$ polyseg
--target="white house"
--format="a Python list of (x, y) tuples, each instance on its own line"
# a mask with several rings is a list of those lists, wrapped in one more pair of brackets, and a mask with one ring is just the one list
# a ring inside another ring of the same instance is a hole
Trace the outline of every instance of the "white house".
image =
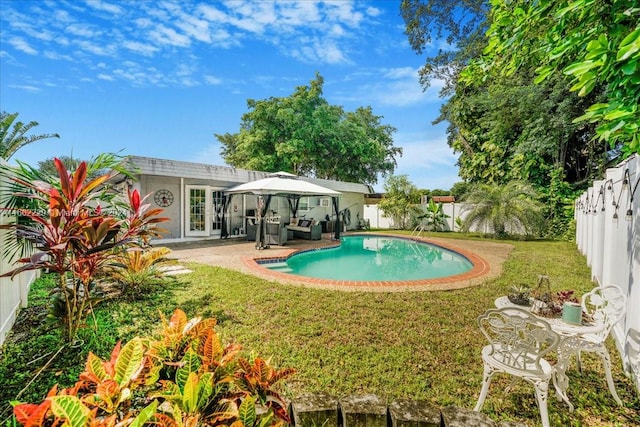
[[(220, 237), (223, 227), (223, 220), (230, 235), (239, 237), (246, 236), (247, 225), (253, 221), (256, 215), (257, 199), (255, 195), (244, 195), (234, 196), (224, 215), (222, 215), (226, 190), (238, 185), (266, 177), (269, 173), (205, 164), (136, 156), (128, 156), (128, 168), (134, 172), (135, 179), (126, 183), (139, 190), (142, 195), (149, 195), (148, 202), (164, 209), (163, 215), (171, 219), (160, 226), (167, 230), (162, 241), (194, 240)], [(346, 230), (356, 229), (357, 224), (356, 218), (363, 218), (364, 201), (365, 195), (373, 192), (372, 188), (364, 184), (300, 177), (301, 179), (341, 193), (339, 200), (339, 210), (345, 212)], [(330, 232), (335, 217), (329, 196), (301, 197), (299, 204), (297, 217), (320, 220), (324, 232)], [(270, 214), (289, 219), (291, 211), (286, 198), (274, 197), (270, 204)]]

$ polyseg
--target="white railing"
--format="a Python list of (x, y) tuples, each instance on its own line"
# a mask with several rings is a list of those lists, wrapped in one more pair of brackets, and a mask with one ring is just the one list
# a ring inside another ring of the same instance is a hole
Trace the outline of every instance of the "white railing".
[(592, 186), (576, 201), (576, 241), (578, 249), (584, 255), (591, 270), (592, 281), (604, 286), (613, 284), (620, 287), (627, 296), (627, 306), (626, 317), (613, 328), (613, 336), (626, 368), (631, 364), (628, 348), (625, 343), (630, 330), (640, 330), (640, 192), (637, 191), (640, 180), (640, 157), (635, 155), (614, 168), (607, 169), (605, 179), (594, 181)]
[[(14, 323), (20, 308), (26, 307), (28, 294), (30, 285), (37, 276), (37, 272), (31, 271), (22, 273), (13, 278), (5, 277), (0, 277), (0, 345), (2, 344)], [(5, 259), (1, 252), (7, 247), (8, 239), (12, 238), (9, 230), (0, 230), (0, 275), (12, 270), (15, 266), (15, 259)], [(6, 210), (0, 210), (0, 224), (7, 224), (15, 219)], [(4, 178), (0, 175), (0, 194), (6, 191), (6, 182), (3, 181)], [(7, 164), (0, 164), (1, 168)]]

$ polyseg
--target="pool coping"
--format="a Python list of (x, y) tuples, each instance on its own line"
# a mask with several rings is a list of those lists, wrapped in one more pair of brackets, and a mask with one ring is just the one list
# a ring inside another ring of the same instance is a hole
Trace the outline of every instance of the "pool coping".
[[(245, 266), (252, 271), (262, 277), (268, 277), (281, 281), (312, 287), (354, 291), (386, 291), (428, 290), (457, 289), (472, 286), (478, 283), (478, 279), (488, 277), (492, 271), (491, 264), (482, 257), (471, 251), (451, 243), (435, 239), (386, 233), (382, 234), (368, 233), (350, 233), (350, 235), (358, 235), (392, 237), (427, 243), (448, 250), (453, 251), (467, 258), (473, 265), (472, 269), (464, 273), (440, 278), (406, 280), (400, 281), (358, 281), (312, 278), (276, 271), (263, 266), (260, 263), (285, 259), (294, 254), (311, 250), (322, 250), (322, 248), (292, 250), (288, 253), (277, 256), (258, 257), (254, 256), (243, 256), (242, 260)], [(324, 248), (338, 246), (340, 242), (333, 244)]]

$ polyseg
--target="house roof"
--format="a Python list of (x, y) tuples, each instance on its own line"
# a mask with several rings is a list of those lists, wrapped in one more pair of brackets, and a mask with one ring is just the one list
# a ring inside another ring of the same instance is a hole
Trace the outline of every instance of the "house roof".
[[(230, 167), (191, 162), (136, 156), (128, 156), (127, 160), (138, 175), (149, 175), (206, 180), (213, 180), (226, 186), (231, 187), (268, 177), (272, 173)], [(365, 184), (303, 177), (299, 177), (300, 180), (312, 183), (335, 191), (368, 194), (372, 192), (371, 188)]]

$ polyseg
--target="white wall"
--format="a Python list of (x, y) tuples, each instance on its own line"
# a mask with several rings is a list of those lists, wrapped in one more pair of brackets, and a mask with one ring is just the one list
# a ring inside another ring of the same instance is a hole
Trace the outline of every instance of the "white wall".
[[(636, 284), (636, 278), (640, 279), (640, 193), (638, 189), (640, 180), (640, 158), (636, 155), (614, 168), (608, 169), (604, 180), (594, 181), (592, 186), (576, 201), (576, 241), (578, 249), (586, 258), (592, 272), (592, 280), (603, 286), (614, 284), (619, 286), (627, 296), (627, 310), (625, 318), (614, 327), (613, 335), (626, 367), (631, 362), (625, 346), (626, 337), (630, 330), (640, 330), (640, 283)], [(626, 216), (629, 209), (632, 215)]]

